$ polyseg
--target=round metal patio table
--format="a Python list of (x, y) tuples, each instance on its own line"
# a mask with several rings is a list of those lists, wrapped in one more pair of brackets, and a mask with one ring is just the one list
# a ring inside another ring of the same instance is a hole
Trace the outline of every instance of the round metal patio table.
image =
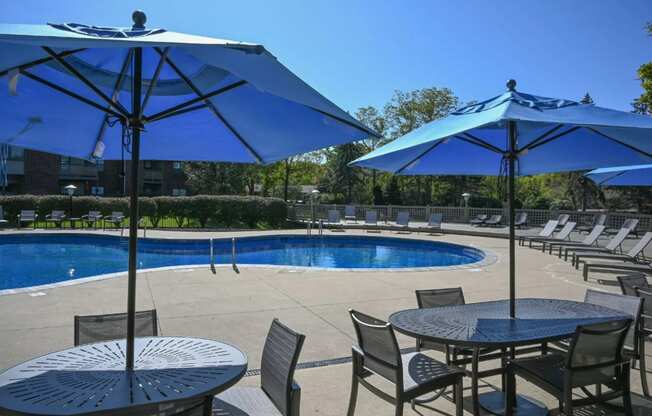
[(12, 368), (0, 375), (0, 414), (30, 415), (135, 414), (166, 413), (180, 403), (198, 403), (229, 388), (244, 376), (247, 368), (247, 357), (238, 349), (225, 343), (203, 339), (180, 337), (148, 337), (135, 339), (135, 361), (133, 370), (125, 370), (125, 339), (84, 345), (36, 358)]
[[(610, 320), (632, 318), (618, 311), (596, 305), (580, 302), (551, 299), (525, 299), (516, 300), (516, 319), (509, 319), (509, 300), (503, 300), (434, 308), (402, 310), (393, 314), (388, 318), (395, 330), (409, 336), (443, 344), (471, 348), (473, 352), (471, 376), (474, 415), (478, 415), (480, 405), (493, 413), (500, 413), (503, 408), (503, 392), (488, 393), (478, 396), (478, 366), (480, 349), (493, 348), (497, 349), (539, 344), (568, 338), (572, 336), (579, 325), (603, 322)], [(537, 410), (541, 405), (520, 399), (518, 405), (527, 407), (523, 414), (546, 414), (548, 409)]]

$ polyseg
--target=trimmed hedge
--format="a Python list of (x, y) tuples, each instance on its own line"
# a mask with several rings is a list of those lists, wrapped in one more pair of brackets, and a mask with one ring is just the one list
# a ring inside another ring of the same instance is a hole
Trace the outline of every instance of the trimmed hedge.
[[(189, 197), (139, 197), (139, 217), (147, 217), (153, 226), (157, 227), (163, 218), (173, 218), (178, 227), (199, 226), (203, 228), (208, 226), (233, 227), (245, 226), (254, 228), (261, 224), (276, 227), (283, 226), (287, 217), (287, 205), (283, 200), (276, 198), (268, 198), (249, 196), (198, 195)], [(50, 195), (44, 196), (26, 195), (0, 197), (0, 204), (3, 208), (6, 220), (14, 221), (21, 210), (36, 209), (41, 220), (53, 210), (64, 210), (70, 217), (70, 197), (63, 195)], [(114, 211), (122, 211), (127, 217), (129, 213), (129, 198), (108, 198), (77, 196), (73, 198), (72, 217), (79, 217), (94, 209), (108, 216)]]

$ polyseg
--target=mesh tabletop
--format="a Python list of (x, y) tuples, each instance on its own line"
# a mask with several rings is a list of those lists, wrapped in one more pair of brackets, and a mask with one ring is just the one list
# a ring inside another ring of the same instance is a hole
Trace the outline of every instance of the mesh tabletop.
[(509, 319), (509, 300), (503, 300), (433, 308), (402, 310), (391, 315), (389, 321), (397, 331), (407, 335), (431, 341), (454, 345), (477, 347), (502, 347), (524, 345), (567, 338), (573, 334), (577, 326), (614, 320), (633, 318), (618, 311), (587, 303), (552, 299), (517, 299), (516, 304), (516, 319)]
[(85, 345), (46, 355), (21, 364), (0, 375), (0, 413), (42, 415), (114, 414), (140, 414), (165, 410), (165, 405), (194, 399), (219, 393), (237, 382), (245, 373), (247, 366), (246, 355), (236, 348), (220, 342), (193, 338), (171, 337), (150, 337), (135, 339), (135, 356), (134, 371), (125, 370), (126, 340), (118, 340)]

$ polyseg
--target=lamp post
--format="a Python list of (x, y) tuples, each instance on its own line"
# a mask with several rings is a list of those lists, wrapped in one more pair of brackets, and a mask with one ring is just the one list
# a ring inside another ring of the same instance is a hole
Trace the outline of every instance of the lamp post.
[(471, 196), (471, 194), (467, 192), (466, 192), (461, 195), (463, 197), (464, 201), (464, 211), (465, 221), (467, 221), (468, 223), (469, 217), (468, 203)]
[(69, 196), (70, 198), (70, 204), (69, 217), (73, 217), (73, 196), (77, 188), (75, 185), (71, 184), (64, 188)]
[(320, 191), (316, 189), (313, 189), (311, 193), (311, 198), (312, 224), (314, 225), (316, 221), (316, 212), (315, 201), (318, 199), (320, 195)]

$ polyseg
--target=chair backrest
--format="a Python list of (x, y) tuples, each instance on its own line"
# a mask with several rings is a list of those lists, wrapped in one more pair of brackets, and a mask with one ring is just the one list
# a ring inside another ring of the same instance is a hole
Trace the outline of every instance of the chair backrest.
[(479, 214), (476, 216), (476, 220), (482, 221), (486, 220), (489, 216), (486, 214)]
[(620, 311), (632, 317), (633, 322), (625, 341), (625, 345), (633, 349), (637, 349), (636, 329), (641, 317), (642, 309), (642, 300), (636, 296), (631, 296), (588, 289), (585, 295), (585, 302), (606, 307), (615, 310)]
[(419, 309), (420, 308), (430, 308), (447, 306), (464, 305), (465, 301), (463, 290), (460, 286), (455, 288), (434, 289), (416, 290), (415, 292)]
[[(96, 342), (105, 341), (127, 337), (127, 313), (117, 313), (115, 314), (76, 316), (74, 318), (74, 346)], [(135, 332), (136, 336), (158, 336), (157, 317), (156, 310), (147, 310), (145, 311), (137, 311), (135, 315)]]
[(117, 211), (113, 211), (111, 215), (112, 218), (115, 219), (120, 219), (124, 218), (124, 213), (122, 212)]
[(406, 211), (402, 211), (397, 214), (396, 223), (399, 225), (407, 226), (409, 223), (409, 212)]
[(593, 245), (599, 238), (604, 231), (606, 227), (603, 225), (595, 225), (591, 231), (584, 239), (582, 243), (586, 245)]
[(61, 210), (53, 210), (50, 215), (52, 219), (57, 219), (61, 218), (65, 216), (65, 211)]
[(618, 232), (609, 242), (605, 247), (607, 250), (612, 251), (616, 250), (622, 243), (624, 241), (631, 231), (629, 228), (621, 228)]
[(334, 209), (328, 211), (328, 222), (331, 223), (339, 223), (340, 221), (340, 214), (338, 210)]
[(599, 214), (597, 214), (594, 216), (592, 225), (594, 226), (601, 225), (605, 225), (607, 220), (607, 214), (601, 213)]
[(527, 220), (527, 213), (525, 212), (518, 212), (515, 219), (515, 224), (517, 225), (525, 223)]
[(571, 342), (566, 362), (566, 368), (571, 371), (582, 371), (582, 379), (587, 380), (586, 384), (597, 384), (606, 379), (612, 379), (620, 373), (614, 366), (623, 361), (622, 355), (623, 345), (627, 334), (633, 321), (627, 319), (583, 326), (578, 327)]
[(36, 211), (34, 210), (21, 210), (20, 216), (22, 221), (23, 220), (34, 219), (36, 216)]
[(300, 353), (304, 342), (305, 336), (294, 331), (281, 323), (278, 319), (274, 319), (269, 330), (262, 353), (261, 372), (261, 387), (269, 397), (276, 407), (284, 416), (289, 416), (291, 409), (291, 394), (294, 381), (294, 374)]
[(355, 217), (356, 215), (355, 207), (351, 205), (346, 205), (345, 208), (345, 216), (350, 217)]
[(491, 222), (498, 223), (502, 220), (502, 215), (492, 215), (487, 221), (487, 222)]
[(570, 217), (570, 215), (568, 214), (560, 214), (558, 218), (558, 226), (565, 226), (568, 221), (569, 221)]
[(555, 230), (558, 225), (558, 220), (549, 220), (545, 225), (541, 231), (539, 232), (539, 236), (542, 237), (549, 237), (553, 234)]
[(565, 224), (561, 230), (555, 236), (555, 238), (559, 240), (563, 240), (568, 239), (570, 235), (574, 229), (576, 225), (576, 222), (570, 222), (570, 221)]
[(624, 221), (621, 227), (622, 228), (628, 228), (631, 232), (635, 231), (638, 225), (639, 221), (639, 219), (633, 218), (629, 218)]
[(641, 273), (637, 273), (632, 275), (618, 276), (617, 278), (620, 284), (621, 290), (624, 295), (633, 296), (638, 296), (636, 289), (639, 288), (646, 290), (649, 288), (649, 284), (645, 275)]
[(368, 224), (374, 224), (374, 226), (377, 222), (377, 212), (375, 211), (366, 211), (365, 214), (365, 223)]
[(349, 311), (355, 329), (359, 347), (364, 352), (364, 366), (368, 369), (389, 380), (395, 383), (402, 383), (402, 365), (400, 351), (393, 329), (389, 323), (354, 310)]
[(627, 255), (632, 257), (636, 257), (643, 252), (648, 245), (652, 242), (652, 231), (647, 231), (644, 235), (629, 251)]
[(641, 316), (641, 327), (644, 331), (648, 332), (652, 331), (652, 288), (637, 288), (636, 291), (637, 295), (643, 300), (643, 310)]
[(97, 218), (101, 216), (101, 212), (99, 211), (89, 211), (88, 216), (91, 219)]
[(443, 218), (443, 214), (441, 213), (431, 213), (428, 224), (430, 226), (441, 226), (441, 225)]

